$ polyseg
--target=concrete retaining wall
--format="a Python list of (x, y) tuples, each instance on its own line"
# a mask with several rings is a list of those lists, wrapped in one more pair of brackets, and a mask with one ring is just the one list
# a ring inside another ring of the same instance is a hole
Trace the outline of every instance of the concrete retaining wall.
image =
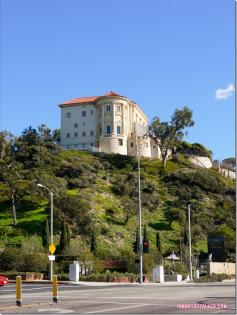
[(211, 273), (220, 274), (227, 274), (232, 275), (230, 274), (235, 274), (235, 263), (231, 263), (223, 262), (225, 263), (219, 262), (212, 262), (208, 263), (208, 269), (207, 267), (208, 273), (209, 274), (213, 274)]
[(204, 157), (194, 156), (189, 158), (190, 161), (197, 166), (205, 168), (210, 168), (212, 167), (212, 163), (210, 159), (208, 157)]

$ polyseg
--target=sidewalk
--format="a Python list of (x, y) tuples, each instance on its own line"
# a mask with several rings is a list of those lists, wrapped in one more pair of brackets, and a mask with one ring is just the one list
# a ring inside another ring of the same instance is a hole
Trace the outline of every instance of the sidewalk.
[[(150, 282), (141, 284), (137, 282), (105, 282), (85, 281), (80, 281), (76, 282), (72, 281), (58, 281), (58, 284), (71, 285), (92, 286), (96, 287), (101, 286), (154, 286), (192, 286), (204, 285), (231, 284), (235, 284), (235, 280), (234, 279), (232, 280), (224, 280), (221, 282), (213, 282), (199, 283), (189, 282), (188, 280), (178, 281), (171, 281), (160, 283), (156, 283)], [(39, 284), (50, 284), (52, 283), (48, 280), (39, 280), (29, 281), (23, 280), (22, 283)], [(15, 283), (15, 280), (11, 280), (10, 283)]]
[(135, 282), (130, 282), (132, 283), (126, 282), (100, 282), (84, 281), (80, 281), (76, 282), (70, 281), (61, 282), (61, 283), (73, 285), (95, 286), (128, 286), (132, 285), (137, 286), (193, 286), (206, 285), (231, 284), (235, 284), (235, 280), (231, 280), (224, 280), (221, 282), (216, 282), (198, 283), (190, 282), (186, 280), (178, 282), (176, 281), (172, 281), (161, 283), (152, 283), (154, 282), (139, 284), (141, 283)]

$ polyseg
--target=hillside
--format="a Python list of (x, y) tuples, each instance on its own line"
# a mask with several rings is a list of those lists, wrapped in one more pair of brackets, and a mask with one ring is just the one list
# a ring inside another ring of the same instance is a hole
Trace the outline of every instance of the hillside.
[[(17, 181), (18, 187), (18, 198), (16, 203), (17, 225), (13, 226), (12, 204), (10, 191), (8, 182), (2, 178), (0, 182), (0, 248), (5, 248), (11, 246), (21, 246), (30, 253), (30, 247), (42, 251), (42, 243), (41, 236), (44, 230), (44, 222), (49, 214), (49, 197), (47, 191), (37, 188), (36, 183), (41, 183), (49, 188), (54, 194), (54, 225), (55, 243), (59, 245), (62, 221), (68, 223), (72, 240), (66, 254), (79, 256), (90, 255), (91, 241), (93, 234), (96, 240), (96, 256), (100, 259), (112, 259), (133, 257), (132, 244), (135, 238), (137, 226), (137, 163), (134, 157), (117, 155), (97, 154), (79, 151), (64, 151), (58, 150), (51, 154), (45, 151), (41, 154), (42, 148), (36, 153), (38, 161), (29, 160), (18, 154), (15, 159), (19, 168)], [(161, 246), (161, 250), (164, 257), (168, 255), (173, 251), (179, 255), (181, 243), (184, 258), (187, 250), (187, 204), (191, 202), (192, 239), (194, 255), (207, 252), (207, 233), (217, 233), (225, 235), (228, 260), (234, 260), (235, 244), (235, 185), (233, 181), (220, 175), (213, 169), (203, 169), (193, 166), (183, 155), (179, 154), (173, 159), (168, 161), (165, 169), (161, 166), (161, 160), (141, 159), (142, 217), (142, 225), (147, 227), (148, 236), (150, 243), (151, 255), (156, 253), (156, 235), (159, 231)], [(56, 249), (60, 254), (60, 248)]]

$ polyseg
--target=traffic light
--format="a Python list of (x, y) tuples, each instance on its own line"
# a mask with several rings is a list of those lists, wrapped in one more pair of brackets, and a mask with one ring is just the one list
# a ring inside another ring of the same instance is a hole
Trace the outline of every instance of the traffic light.
[(144, 231), (143, 244), (143, 253), (149, 253), (149, 244), (147, 232), (146, 227), (145, 225)]
[(133, 251), (134, 253), (138, 253), (139, 251), (139, 238), (138, 229), (136, 232), (136, 237), (134, 242), (133, 243)]
[(143, 240), (143, 253), (149, 253), (149, 241), (145, 240)]
[(137, 241), (134, 241), (133, 244), (133, 252), (136, 253), (138, 252), (138, 246)]

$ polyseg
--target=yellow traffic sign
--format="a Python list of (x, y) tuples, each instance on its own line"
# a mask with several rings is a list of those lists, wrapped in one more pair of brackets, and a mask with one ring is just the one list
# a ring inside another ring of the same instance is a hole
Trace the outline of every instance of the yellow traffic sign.
[(56, 249), (55, 245), (52, 243), (51, 243), (49, 247), (49, 250), (52, 255), (53, 255)]

